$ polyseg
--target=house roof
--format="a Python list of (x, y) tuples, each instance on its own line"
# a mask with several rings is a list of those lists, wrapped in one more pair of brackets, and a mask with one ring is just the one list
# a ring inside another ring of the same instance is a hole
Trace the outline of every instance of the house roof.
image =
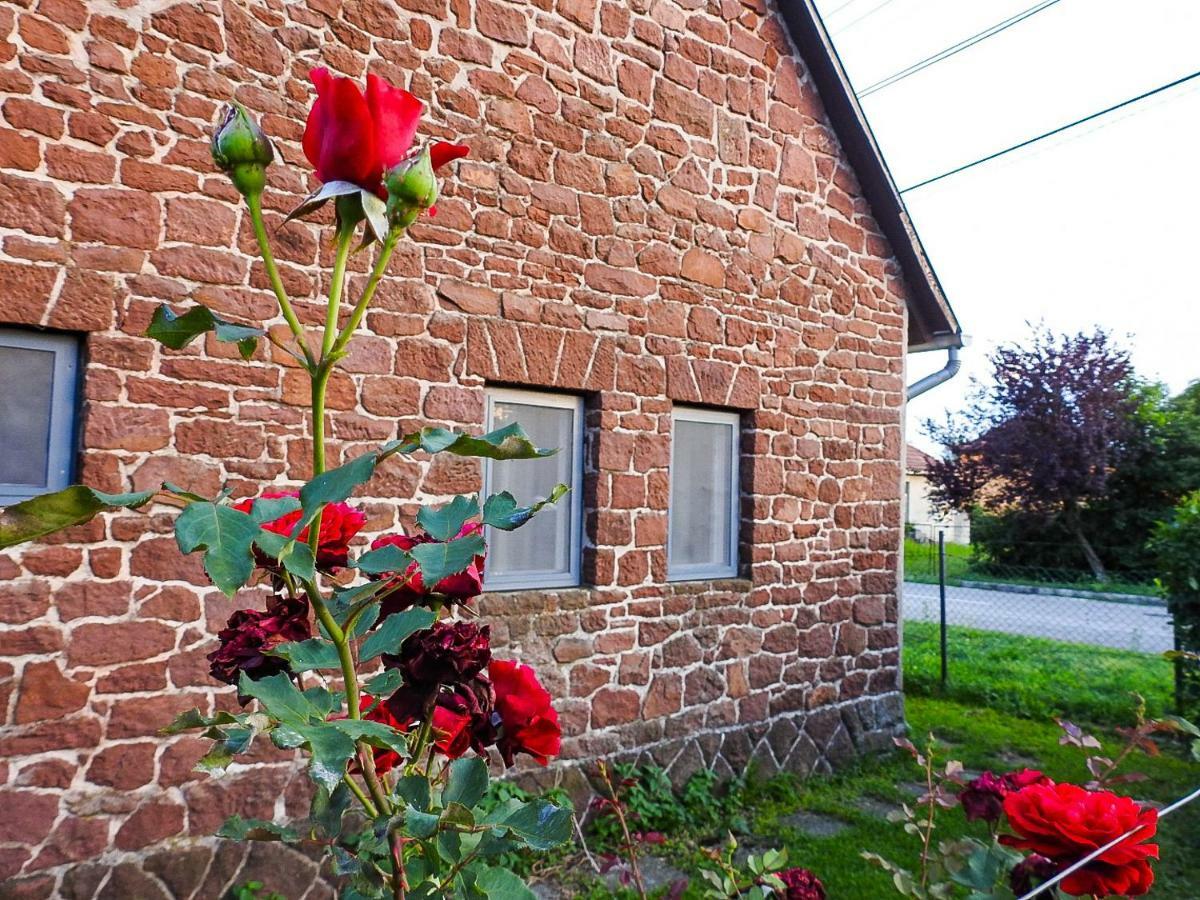
[(872, 212), (902, 268), (910, 291), (908, 347), (911, 352), (962, 346), (961, 328), (925, 251), (886, 163), (813, 0), (777, 0), (791, 36), (814, 81), (830, 120), (854, 169)]
[(926, 472), (931, 464), (935, 461), (933, 457), (916, 447), (910, 444), (906, 444), (905, 465), (906, 472), (915, 473), (922, 473)]

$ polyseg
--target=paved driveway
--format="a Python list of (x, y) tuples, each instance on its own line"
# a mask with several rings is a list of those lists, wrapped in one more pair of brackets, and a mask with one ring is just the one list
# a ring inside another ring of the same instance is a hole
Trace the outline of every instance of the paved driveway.
[[(1174, 647), (1171, 621), (1165, 607), (1047, 595), (1028, 594), (998, 590), (947, 586), (947, 620), (949, 624), (1158, 654)], [(938, 586), (905, 582), (902, 595), (902, 617), (909, 619), (935, 622), (939, 620)]]

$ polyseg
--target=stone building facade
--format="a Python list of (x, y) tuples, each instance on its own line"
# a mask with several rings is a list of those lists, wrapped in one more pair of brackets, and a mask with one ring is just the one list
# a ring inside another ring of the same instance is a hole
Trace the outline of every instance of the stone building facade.
[[(121, 0), (18, 0), (0, 7), (0, 323), (79, 334), (84, 348), (76, 479), (110, 492), (174, 481), (211, 496), (225, 483), (242, 495), (305, 469), (307, 381), (263, 348), (250, 364), (215, 342), (171, 352), (140, 336), (157, 304), (199, 301), (239, 321), (269, 321), (275, 313), (246, 215), (210, 161), (206, 135), (220, 105), (236, 97), (261, 119), (289, 164), (273, 167), (266, 201), (285, 280), (294, 298), (315, 298), (331, 258), (327, 232), (313, 223), (278, 223), (313, 183), (299, 146), (316, 63), (361, 79), (368, 69), (419, 94), (430, 106), (421, 134), (464, 141), (472, 150), (445, 185), (437, 216), (413, 227), (329, 397), (334, 458), (428, 423), (480, 429), (485, 385), (546, 388), (582, 396), (587, 416), (581, 587), (484, 596), (498, 642), (535, 664), (555, 696), (567, 735), (563, 765), (641, 750), (679, 776), (702, 766), (740, 772), (749, 761), (806, 773), (887, 741), (902, 723), (896, 626), (906, 311), (913, 281), (895, 259), (782, 17), (766, 0)], [(269, 818), (303, 811), (308, 780), (287, 757), (261, 750), (224, 780), (193, 773), (202, 742), (154, 735), (178, 710), (234, 703), (206, 675), (213, 636), (234, 607), (175, 546), (167, 509), (109, 516), (40, 544), (0, 554), (0, 897), (211, 897), (256, 873), (288, 898), (327, 896), (308, 860), (280, 868), (271, 847), (247, 851), (207, 839), (230, 812)], [(740, 413), (740, 570), (733, 580), (666, 583), (671, 410), (676, 403)], [(363, 501), (373, 533), (405, 522), (406, 502), (478, 488), (476, 462), (390, 460)], [(301, 318), (316, 324), (323, 310), (300, 299)], [(249, 589), (236, 606), (262, 601)]]

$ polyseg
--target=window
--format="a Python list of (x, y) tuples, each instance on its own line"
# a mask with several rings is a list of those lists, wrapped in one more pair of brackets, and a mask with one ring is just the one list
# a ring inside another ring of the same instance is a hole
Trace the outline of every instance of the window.
[(737, 575), (739, 451), (739, 414), (676, 406), (672, 418), (668, 551), (668, 577), (672, 580), (730, 577)]
[(547, 496), (558, 483), (566, 484), (572, 490), (556, 504), (544, 508), (526, 524), (512, 532), (488, 529), (489, 554), (485, 571), (485, 587), (490, 590), (572, 586), (580, 583), (580, 541), (582, 516), (583, 414), (581, 397), (523, 390), (491, 389), (487, 392), (487, 430), (491, 430), (519, 422), (537, 446), (560, 449), (556, 455), (534, 460), (485, 461), (484, 496), (507, 491), (523, 506)]
[(0, 439), (0, 505), (9, 505), (45, 492), (58, 490), (69, 485), (72, 476), (79, 345), (74, 336), (5, 328), (0, 328)]

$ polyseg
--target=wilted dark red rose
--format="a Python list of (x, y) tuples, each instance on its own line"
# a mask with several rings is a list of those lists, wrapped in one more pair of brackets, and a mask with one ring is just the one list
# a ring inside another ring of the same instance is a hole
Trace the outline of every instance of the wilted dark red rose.
[(397, 693), (429, 697), (442, 685), (456, 685), (468, 681), (481, 672), (491, 659), (490, 642), (490, 626), (464, 621), (438, 621), (431, 628), (417, 632), (404, 641), (397, 655), (384, 655), (383, 660), (385, 667), (398, 669), (404, 681)]
[(1038, 770), (1024, 769), (998, 776), (987, 770), (971, 781), (959, 792), (958, 797), (968, 821), (982, 820), (991, 823), (998, 822), (1003, 813), (1003, 800), (1009, 794), (1032, 784), (1051, 784), (1050, 780)]
[[(485, 555), (477, 555), (464, 571), (448, 576), (437, 583), (430, 592), (424, 584), (418, 565), (414, 562), (402, 573), (387, 573), (379, 577), (388, 579), (391, 585), (388, 591), (381, 595), (381, 618), (426, 601), (429, 594), (436, 594), (441, 601), (449, 604), (463, 603), (479, 595), (483, 588)], [(435, 542), (434, 538), (426, 534), (412, 536), (401, 534), (380, 536), (371, 543), (372, 550), (387, 546), (396, 546), (405, 551), (409, 551), (418, 545)], [(483, 529), (479, 523), (470, 522), (463, 525), (456, 538), (478, 533)]]
[(784, 896), (787, 900), (825, 900), (826, 893), (822, 883), (812, 871), (802, 868), (792, 868), (776, 873), (778, 877), (784, 882), (786, 889)]
[(1072, 784), (1033, 784), (1006, 796), (1003, 810), (1015, 836), (1002, 835), (1000, 840), (1007, 845), (1033, 852), (1049, 859), (1061, 870), (1139, 825), (1140, 830), (1063, 880), (1059, 886), (1064, 893), (1074, 896), (1135, 896), (1145, 894), (1153, 882), (1153, 873), (1147, 860), (1158, 856), (1158, 845), (1145, 842), (1156, 834), (1157, 812), (1140, 806), (1132, 799), (1104, 791), (1089, 791)]
[[(309, 114), (303, 137), (303, 151), (322, 182), (347, 181), (386, 199), (382, 178), (384, 171), (403, 161), (412, 148), (423, 107), (422, 102), (409, 92), (393, 86), (372, 74), (368, 74), (365, 96), (353, 79), (332, 75), (327, 68), (319, 67), (310, 71), (310, 77), (317, 90), (317, 97)], [(431, 147), (431, 160), (435, 169), (468, 153), (466, 146), (437, 142)]]
[(1010, 886), (1015, 894), (1022, 896), (1030, 891), (1038, 884), (1052, 877), (1061, 871), (1061, 867), (1055, 864), (1052, 860), (1035, 853), (1027, 857), (1013, 868), (1010, 874)]
[(283, 658), (265, 655), (266, 651), (284, 643), (305, 640), (311, 637), (311, 628), (308, 617), (308, 604), (305, 599), (277, 596), (270, 601), (265, 611), (251, 610), (239, 610), (233, 613), (224, 629), (218, 631), (219, 647), (207, 656), (211, 664), (210, 672), (216, 680), (229, 684), (238, 685), (240, 673), (244, 672), (254, 680), (290, 670), (287, 663)]
[(495, 706), (500, 718), (501, 732), (497, 746), (506, 764), (512, 765), (516, 753), (524, 752), (532, 756), (543, 765), (547, 765), (550, 757), (557, 756), (561, 748), (561, 733), (557, 713), (551, 705), (551, 697), (538, 681), (532, 668), (507, 660), (493, 660), (487, 670), (495, 692)]
[[(327, 570), (347, 566), (350, 540), (361, 531), (366, 522), (366, 515), (345, 503), (339, 502), (324, 507), (320, 524), (316, 563), (318, 568)], [(289, 537), (302, 515), (302, 510), (297, 509), (260, 526), (265, 530)], [(294, 490), (275, 490), (262, 493), (259, 498), (245, 498), (233, 507), (242, 512), (249, 513), (256, 499), (299, 498), (299, 492)], [(297, 538), (301, 543), (309, 539), (309, 530), (306, 526)]]

